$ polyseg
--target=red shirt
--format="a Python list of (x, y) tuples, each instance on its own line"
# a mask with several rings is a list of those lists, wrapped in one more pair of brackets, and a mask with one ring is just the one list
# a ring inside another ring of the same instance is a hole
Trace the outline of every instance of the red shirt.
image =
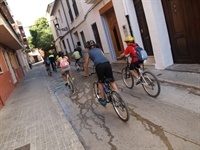
[(136, 56), (137, 56), (137, 55), (136, 51), (134, 47), (138, 46), (136, 45), (138, 44), (134, 43), (128, 46), (127, 47), (124, 51), (123, 53), (126, 55), (130, 54), (130, 55), (132, 58), (131, 62), (137, 62), (138, 60)]

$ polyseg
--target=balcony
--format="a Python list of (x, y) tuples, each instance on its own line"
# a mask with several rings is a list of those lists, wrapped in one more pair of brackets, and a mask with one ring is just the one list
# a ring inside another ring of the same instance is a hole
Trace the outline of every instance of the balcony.
[(0, 18), (0, 43), (9, 47), (14, 50), (17, 50), (22, 48), (22, 45), (17, 37), (9, 27), (4, 23), (2, 18)]
[(90, 4), (95, 3), (99, 0), (85, 0), (85, 3)]

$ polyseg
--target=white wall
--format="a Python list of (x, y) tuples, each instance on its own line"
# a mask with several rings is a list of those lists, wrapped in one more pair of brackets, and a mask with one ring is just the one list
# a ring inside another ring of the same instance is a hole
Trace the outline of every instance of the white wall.
[[(173, 64), (173, 60), (171, 50), (165, 19), (161, 2), (161, 0), (152, 1), (148, 0), (142, 0), (150, 35), (151, 39), (154, 56), (155, 62), (155, 67), (158, 69), (163, 69)], [(97, 25), (101, 40), (104, 51), (107, 53), (109, 58), (111, 59), (110, 55), (110, 51), (105, 31), (103, 26), (102, 19), (99, 13), (100, 9), (110, 1), (108, 0), (104, 0), (98, 1), (97, 5), (93, 4), (86, 4), (84, 0), (76, 1), (79, 12), (79, 16), (75, 17), (72, 6), (70, 3), (74, 18), (73, 22), (70, 21), (69, 14), (67, 14), (67, 18), (70, 29), (72, 29), (72, 37), (74, 40), (75, 45), (77, 41), (80, 41), (83, 49), (84, 42), (83, 44), (80, 36), (80, 32), (83, 31), (86, 39), (86, 41), (94, 38), (93, 32), (91, 26), (95, 22)], [(133, 34), (135, 40), (139, 45), (143, 46), (142, 40), (136, 14), (132, 0), (113, 0), (113, 5), (116, 16), (121, 33), (122, 41), (127, 35), (131, 35), (130, 34), (128, 23), (125, 15), (129, 15), (130, 22)], [(70, 43), (70, 47), (73, 47), (73, 42), (69, 39), (71, 38), (70, 34), (65, 35), (66, 31), (65, 33), (63, 30), (61, 34), (66, 36), (64, 38), (66, 45), (68, 53), (69, 52), (66, 40), (68, 38)], [(66, 19), (60, 3), (56, 8), (61, 10), (63, 20), (67, 20)], [(69, 13), (67, 8), (66, 1), (63, 1), (66, 13)], [(60, 27), (64, 27), (68, 24), (65, 22), (60, 23)], [(125, 26), (128, 32), (124, 32), (123, 26)], [(54, 16), (60, 17), (59, 16), (56, 10)], [(124, 47), (126, 47), (125, 43), (123, 41)]]

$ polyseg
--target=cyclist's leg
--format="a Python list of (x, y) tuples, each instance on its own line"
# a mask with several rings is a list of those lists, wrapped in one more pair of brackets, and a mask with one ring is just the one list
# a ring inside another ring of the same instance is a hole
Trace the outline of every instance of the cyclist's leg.
[(113, 90), (118, 91), (119, 91), (114, 79), (114, 78), (111, 65), (109, 64), (111, 63), (106, 63), (105, 65), (105, 69), (104, 72), (105, 70), (105, 75), (104, 76), (108, 79), (110, 80), (110, 84)]
[(100, 64), (96, 67), (96, 71), (98, 79), (98, 87), (100, 92), (101, 98), (102, 99), (104, 100), (105, 99), (105, 95), (102, 84), (104, 81), (104, 75), (103, 71), (104, 73), (103, 69), (103, 65), (101, 64)]
[(66, 83), (67, 85), (67, 80), (66, 71), (68, 70), (64, 69), (61, 69), (61, 74), (65, 85)]
[(51, 62), (51, 66), (53, 71), (55, 71), (54, 64), (52, 60)]
[(129, 70), (130, 70), (131, 75), (137, 79), (139, 78), (139, 76), (138, 72), (136, 68), (139, 67), (139, 63), (135, 62), (136, 63), (131, 63), (130, 66)]

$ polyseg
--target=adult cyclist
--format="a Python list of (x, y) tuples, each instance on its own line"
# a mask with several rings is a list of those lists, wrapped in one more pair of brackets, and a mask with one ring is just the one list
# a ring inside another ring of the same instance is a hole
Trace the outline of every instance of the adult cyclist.
[(98, 86), (101, 94), (101, 98), (98, 99), (98, 100), (101, 104), (105, 106), (107, 104), (107, 100), (105, 98), (103, 87), (101, 83), (103, 83), (106, 77), (107, 78), (111, 80), (111, 86), (114, 90), (118, 91), (118, 88), (116, 84), (114, 79), (111, 65), (109, 61), (105, 56), (101, 49), (100, 49), (96, 47), (96, 43), (92, 40), (86, 42), (86, 47), (88, 48), (88, 52), (85, 57), (84, 73), (85, 77), (88, 76), (88, 69), (89, 59), (91, 59), (93, 61), (98, 78)]

